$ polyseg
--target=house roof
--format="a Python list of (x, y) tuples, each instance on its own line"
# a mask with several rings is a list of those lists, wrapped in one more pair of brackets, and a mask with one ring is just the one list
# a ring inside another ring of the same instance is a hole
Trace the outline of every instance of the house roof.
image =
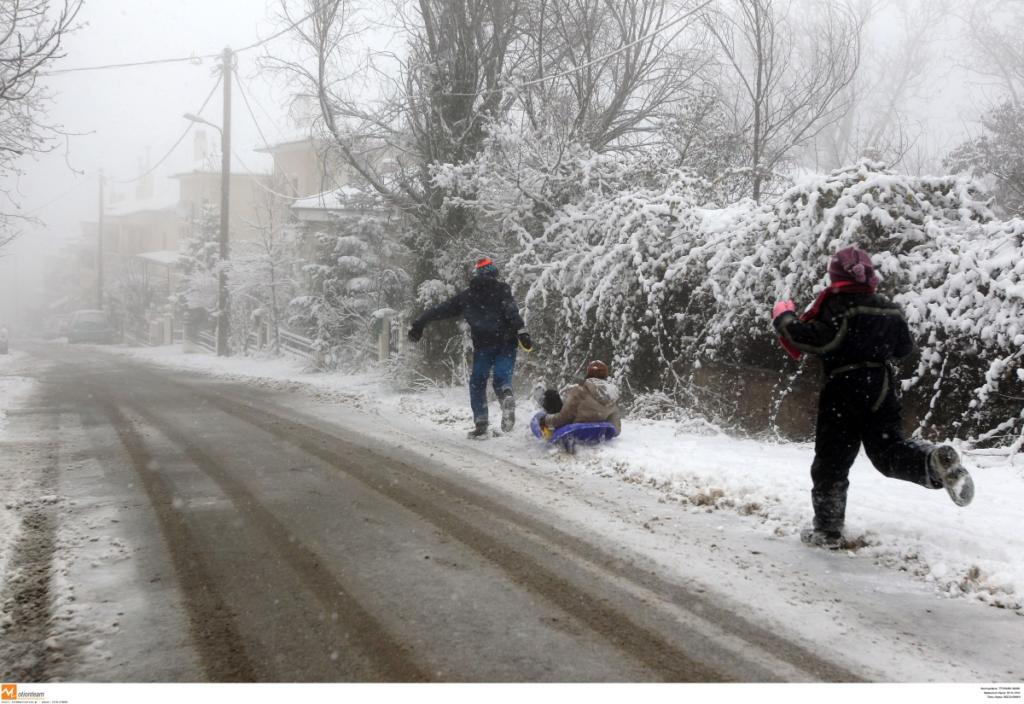
[(165, 266), (172, 266), (178, 262), (180, 255), (178, 251), (170, 250), (157, 250), (155, 251), (145, 252), (134, 255), (138, 258), (151, 262)]
[(177, 205), (178, 201), (177, 197), (155, 196), (148, 199), (119, 201), (106, 206), (104, 213), (109, 216), (116, 217), (140, 213), (173, 210)]
[(304, 145), (308, 145), (317, 143), (312, 137), (307, 136), (280, 142), (262, 147), (255, 148), (254, 151), (262, 153), (272, 153)]
[(62, 308), (67, 305), (70, 301), (71, 296), (64, 296), (47, 305), (47, 310), (52, 311), (56, 311)]
[(365, 192), (357, 188), (349, 186), (343, 186), (337, 189), (306, 197), (295, 200), (291, 207), (295, 210), (327, 210), (365, 209), (368, 196)]
[[(190, 171), (182, 172), (171, 175), (170, 178), (177, 179), (198, 176), (208, 176), (220, 178), (221, 174), (220, 170), (205, 170), (197, 169)], [(244, 171), (240, 171), (232, 170), (230, 176), (234, 178), (268, 179), (273, 175), (269, 173), (251, 173)]]

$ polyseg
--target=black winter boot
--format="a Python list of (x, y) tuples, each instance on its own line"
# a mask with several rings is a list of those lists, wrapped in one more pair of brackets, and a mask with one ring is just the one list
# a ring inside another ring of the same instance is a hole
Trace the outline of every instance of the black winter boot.
[(515, 399), (511, 389), (506, 389), (500, 395), (500, 404), (502, 412), (501, 426), (502, 432), (509, 432), (514, 428), (515, 420)]
[(842, 531), (823, 530), (807, 527), (801, 530), (801, 541), (805, 544), (815, 547), (819, 547), (831, 550), (836, 550), (842, 548), (843, 544)]
[(476, 422), (474, 430), (470, 431), (467, 436), (469, 439), (486, 439), (488, 435), (488, 421), (483, 421), (481, 422)]

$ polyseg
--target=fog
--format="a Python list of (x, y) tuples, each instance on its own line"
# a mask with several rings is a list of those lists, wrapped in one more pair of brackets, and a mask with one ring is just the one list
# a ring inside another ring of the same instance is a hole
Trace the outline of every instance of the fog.
[[(54, 98), (45, 120), (59, 125), (67, 135), (55, 141), (52, 152), (23, 160), (17, 186), (22, 213), (37, 220), (17, 226), (22, 235), (3, 252), (0, 262), (0, 295), (9, 305), (38, 274), (41, 255), (80, 235), (80, 222), (97, 218), (99, 171), (104, 170), (109, 198), (133, 196), (135, 185), (130, 182), (163, 156), (188, 125), (182, 113), (195, 112), (216, 81), (216, 59), (202, 61), (56, 74), (42, 79)], [(273, 15), (278, 3), (261, 0), (183, 0), (170, 3), (159, 0), (89, 0), (80, 13), (81, 28), (66, 37), (66, 57), (52, 66), (56, 70), (218, 53), (225, 47), (248, 46), (280, 28)], [(271, 92), (271, 81), (251, 79), (259, 53), (252, 51), (238, 56), (238, 72), (267, 114), (261, 126), (270, 141), (287, 137), (287, 97)], [(234, 149), (252, 170), (267, 170), (267, 157), (251, 151), (260, 144), (258, 131), (239, 100), (233, 116)], [(154, 174), (153, 184), (157, 193), (172, 198), (178, 185), (166, 177), (193, 167), (193, 146), (190, 134)], [(203, 113), (211, 122), (220, 123), (221, 95), (218, 90)], [(217, 147), (216, 130), (206, 129), (211, 151)]]

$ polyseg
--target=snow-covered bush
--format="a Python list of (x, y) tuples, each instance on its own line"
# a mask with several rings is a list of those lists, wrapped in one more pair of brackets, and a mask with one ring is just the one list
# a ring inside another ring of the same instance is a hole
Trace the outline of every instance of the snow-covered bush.
[(312, 247), (312, 262), (303, 267), (306, 278), (305, 293), (291, 300), (291, 322), (313, 338), (327, 365), (333, 367), (355, 368), (366, 361), (372, 352), (376, 329), (385, 315), (407, 306), (410, 296), (410, 276), (407, 270), (408, 253), (386, 220), (376, 214), (355, 218), (336, 217), (326, 229), (309, 230), (304, 234)]
[(657, 186), (610, 193), (601, 178), (585, 182), (581, 197), (556, 209), (538, 237), (520, 229), (524, 250), (513, 259), (513, 274), (524, 287), (527, 319), (545, 351), (547, 371), (570, 375), (583, 359), (608, 358), (618, 379), (634, 393), (662, 390), (701, 407), (708, 402), (694, 382), (699, 366), (708, 363), (772, 369), (779, 375), (778, 393), (785, 393), (796, 367), (777, 346), (767, 318), (773, 301), (790, 297), (807, 304), (825, 283), (828, 259), (837, 249), (855, 243), (873, 253), (884, 291), (905, 307), (921, 351), (906, 389), (931, 412), (922, 417), (922, 431), (1001, 435), (1021, 432), (1024, 271), (1023, 222), (996, 222), (971, 181), (955, 177), (913, 178), (891, 174), (868, 162), (833, 173), (808, 177), (771, 205), (742, 201), (725, 208), (708, 208), (706, 183), (677, 172)]

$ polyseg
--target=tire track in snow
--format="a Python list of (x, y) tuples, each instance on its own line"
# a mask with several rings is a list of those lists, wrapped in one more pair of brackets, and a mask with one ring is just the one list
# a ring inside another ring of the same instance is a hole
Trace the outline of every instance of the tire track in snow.
[[(98, 389), (91, 389), (92, 403), (110, 422), (126, 451), (156, 514), (177, 575), (183, 588), (190, 628), (208, 679), (215, 682), (256, 682), (257, 672), (246, 652), (231, 610), (211, 577), (187, 525), (173, 507), (173, 494), (159, 473), (151, 470), (152, 458), (141, 436), (132, 423), (113, 402), (101, 396)], [(92, 420), (83, 416), (83, 423)]]
[[(245, 392), (222, 396), (165, 374), (154, 374), (174, 386), (182, 387), (233, 416), (320, 459), (434, 525), (508, 574), (513, 582), (549, 601), (643, 664), (656, 676), (667, 680), (712, 682), (730, 679), (769, 681), (786, 678), (813, 679), (856, 681), (857, 676), (762, 627), (756, 626), (673, 582), (637, 571), (630, 561), (611, 557), (597, 547), (469, 488), (416, 467), (416, 457), (394, 458), (395, 452), (366, 449), (357, 436), (347, 442), (340, 438), (352, 434), (342, 428), (317, 429), (318, 421), (302, 419), (302, 414), (277, 415), (231, 398), (248, 398)], [(699, 629), (688, 629), (686, 622), (663, 627), (657, 620), (666, 610), (665, 605), (675, 606), (675, 612), (689, 612), (725, 628), (742, 647), (759, 646), (778, 663), (790, 663), (778, 673), (763, 667), (772, 658), (745, 658), (743, 649), (730, 653)], [(572, 574), (579, 562), (591, 562), (591, 574)], [(498, 520), (479, 520), (480, 513), (488, 513)], [(651, 605), (646, 603), (651, 591), (658, 595)], [(570, 559), (564, 567), (557, 560), (564, 555)], [(476, 514), (476, 523), (462, 516)], [(624, 583), (633, 584), (632, 595)]]
[(543, 597), (577, 619), (606, 640), (638, 660), (668, 682), (720, 682), (737, 679), (704, 661), (698, 661), (656, 632), (636, 623), (601, 597), (579, 588), (523, 551), (493, 537), (444, 506), (467, 502), (485, 506), (497, 515), (513, 517), (515, 525), (522, 526), (523, 517), (501, 509), (489, 500), (420, 472), (393, 459), (387, 465), (396, 472), (382, 472), (376, 465), (384, 458), (311, 427), (217, 395), (203, 394), (206, 399), (223, 410), (311, 454), (420, 516), (506, 572), (514, 582)]
[[(590, 564), (619, 582), (641, 587), (637, 592), (646, 590), (680, 608), (720, 627), (735, 640), (741, 640), (801, 671), (825, 681), (857, 682), (862, 677), (765, 628), (751, 623), (702, 596), (610, 556), (597, 547), (458, 484), (418, 469), (400, 460), (379, 455), (305, 423), (217, 394), (195, 391), (226, 412), (312, 454), (409, 509), (505, 570), (516, 582), (546, 598), (671, 681), (717, 682), (738, 678), (694, 660), (656, 632), (639, 624), (592, 594), (586, 592), (500, 538), (493, 537), (460, 516), (447, 508), (453, 506), (471, 507), (510, 525), (515, 531), (532, 533), (567, 554), (571, 560)], [(392, 475), (375, 469), (374, 462), (361, 460), (360, 454), (366, 459), (388, 459)], [(752, 671), (742, 679), (772, 680), (781, 678), (765, 670), (756, 674)], [(701, 646), (713, 654), (717, 647), (710, 642)]]
[(326, 612), (339, 614), (339, 620), (332, 627), (338, 641), (346, 641), (366, 655), (374, 665), (376, 671), (371, 673), (357, 673), (356, 678), (363, 681), (376, 680), (409, 682), (426, 681), (430, 678), (414, 661), (408, 649), (382, 626), (321, 563), (323, 559), (297, 541), (287, 527), (259, 502), (255, 495), (227, 472), (217, 460), (186, 435), (142, 405), (131, 405), (131, 409), (175, 444), (195, 467), (212, 479), (245, 519), (268, 539), (276, 551), (278, 558), (292, 569), (323, 606)]

